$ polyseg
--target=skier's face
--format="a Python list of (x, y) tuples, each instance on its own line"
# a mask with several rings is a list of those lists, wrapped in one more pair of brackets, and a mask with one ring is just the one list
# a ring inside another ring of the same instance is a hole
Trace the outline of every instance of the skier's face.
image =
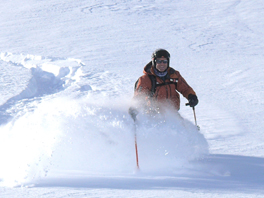
[(167, 69), (168, 63), (168, 62), (167, 58), (162, 58), (164, 57), (160, 58), (157, 58), (156, 61), (156, 69), (161, 72), (163, 72)]

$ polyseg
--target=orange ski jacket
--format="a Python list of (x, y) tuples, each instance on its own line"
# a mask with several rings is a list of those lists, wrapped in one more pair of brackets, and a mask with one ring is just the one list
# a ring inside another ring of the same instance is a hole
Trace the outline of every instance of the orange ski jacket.
[[(136, 85), (134, 95), (134, 99), (143, 98), (147, 101), (146, 102), (147, 106), (154, 104), (159, 107), (162, 105), (166, 104), (173, 105), (176, 110), (179, 110), (180, 106), (180, 96), (178, 92), (180, 92), (187, 99), (189, 94), (193, 94), (196, 95), (196, 94), (192, 88), (188, 85), (184, 78), (180, 75), (179, 71), (177, 71), (170, 67), (167, 70), (168, 73), (165, 82), (159, 77), (155, 75), (153, 65), (152, 67), (152, 62), (149, 62), (144, 68), (143, 72), (144, 74), (138, 79), (138, 83)], [(149, 75), (152, 75), (156, 77), (156, 90), (153, 96), (151, 98), (151, 95), (152, 83), (150, 78)], [(159, 86), (158, 87), (159, 84), (164, 84)]]

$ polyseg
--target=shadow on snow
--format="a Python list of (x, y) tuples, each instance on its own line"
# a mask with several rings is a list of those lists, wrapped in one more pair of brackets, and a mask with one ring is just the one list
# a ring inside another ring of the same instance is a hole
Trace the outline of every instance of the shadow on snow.
[(29, 81), (29, 82), (26, 88), (19, 94), (13, 97), (8, 100), (2, 105), (0, 107), (0, 114), (1, 118), (0, 121), (0, 125), (4, 124), (10, 121), (14, 116), (18, 114), (17, 110), (20, 108), (16, 108), (16, 112), (12, 113), (13, 112), (9, 110), (15, 105), (16, 105), (21, 102), (23, 104), (24, 104), (31, 101), (30, 99), (35, 99), (41, 97), (48, 94), (53, 94), (62, 90), (63, 90), (63, 86), (65, 82), (59, 78), (58, 78), (52, 73), (41, 70), (43, 69), (37, 68), (30, 68), (32, 77)]
[(258, 190), (263, 190), (264, 184), (264, 178), (262, 177), (264, 174), (264, 158), (230, 155), (212, 154), (203, 159), (195, 161), (190, 163), (190, 167), (184, 170), (181, 174), (161, 175), (148, 175), (143, 173), (139, 173), (134, 175), (112, 176), (89, 176), (75, 177), (77, 176), (58, 178), (47, 178), (40, 181), (34, 187), (57, 187), (90, 188), (103, 188), (126, 189), (157, 189), (164, 188), (187, 189), (198, 189), (202, 190), (211, 189), (215, 190), (242, 191), (244, 192)]

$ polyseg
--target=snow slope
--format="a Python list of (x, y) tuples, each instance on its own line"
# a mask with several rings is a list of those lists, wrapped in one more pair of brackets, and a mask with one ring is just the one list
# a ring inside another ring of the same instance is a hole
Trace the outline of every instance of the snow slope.
[[(232, 0), (212, 1), (161, 1), (147, 0), (113, 1), (61, 1), (14, 0), (7, 2), (1, 2), (0, 35), (0, 94), (0, 159), (1, 197), (264, 197), (263, 191), (264, 181), (262, 177), (264, 160), (263, 118), (264, 114), (263, 92), (264, 30), (264, 3), (259, 0), (253, 2)], [(186, 99), (182, 98), (180, 115), (171, 111), (152, 120), (140, 114), (137, 130), (140, 170), (136, 170), (134, 143), (134, 124), (127, 112), (133, 93), (134, 82), (142, 74), (143, 66), (149, 61), (152, 51), (161, 47), (166, 48), (171, 54), (171, 65), (180, 72), (197, 93), (200, 102), (196, 108), (197, 120), (201, 129), (200, 133), (195, 127), (192, 110), (184, 105)]]

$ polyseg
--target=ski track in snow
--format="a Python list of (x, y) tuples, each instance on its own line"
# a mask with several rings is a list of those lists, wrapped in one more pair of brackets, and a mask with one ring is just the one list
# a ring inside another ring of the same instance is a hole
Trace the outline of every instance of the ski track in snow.
[(15, 84), (20, 83), (22, 84), (22, 91), (16, 95), (10, 98), (5, 98), (7, 99), (1, 106), (1, 110), (2, 116), (1, 120), (2, 124), (6, 122), (11, 118), (12, 113), (5, 115), (8, 110), (12, 109), (12, 105), (18, 101), (18, 106), (21, 102), (24, 106), (27, 101), (38, 100), (35, 98), (39, 98), (46, 95), (53, 94), (67, 88), (71, 83), (79, 80), (81, 74), (79, 68), (84, 65), (79, 60), (75, 59), (46, 58), (39, 56), (18, 54), (6, 53), (0, 53), (0, 59), (7, 63), (7, 67), (17, 70), (28, 69), (28, 71), (24, 70), (24, 74), (27, 72), (28, 79), (24, 79), (24, 83), (20, 78), (18, 79), (6, 79), (6, 81), (10, 81), (10, 86), (11, 90)]

